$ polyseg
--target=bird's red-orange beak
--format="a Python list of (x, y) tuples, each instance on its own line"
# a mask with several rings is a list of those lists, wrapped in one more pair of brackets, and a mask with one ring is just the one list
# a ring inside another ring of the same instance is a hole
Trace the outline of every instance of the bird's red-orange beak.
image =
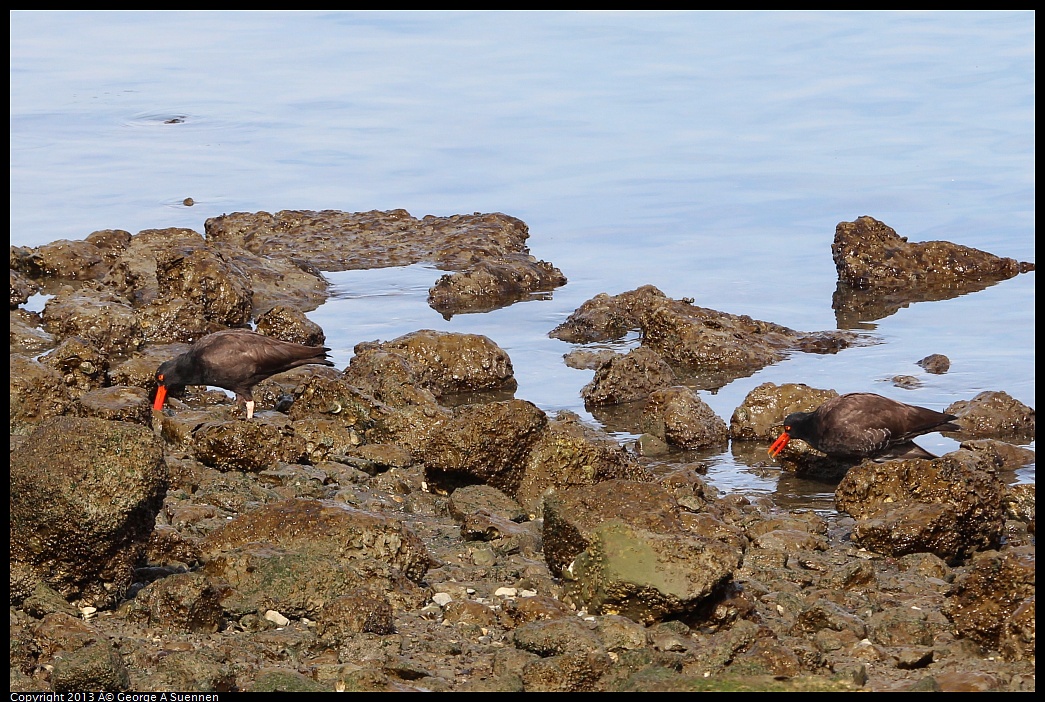
[[(157, 389), (157, 390), (153, 406), (154, 411), (158, 411), (162, 410), (167, 392), (166, 386), (160, 384)], [(162, 377), (160, 379), (162, 382)]]
[(789, 442), (790, 438), (789, 434), (786, 431), (781, 434), (769, 448), (768, 453), (775, 458)]

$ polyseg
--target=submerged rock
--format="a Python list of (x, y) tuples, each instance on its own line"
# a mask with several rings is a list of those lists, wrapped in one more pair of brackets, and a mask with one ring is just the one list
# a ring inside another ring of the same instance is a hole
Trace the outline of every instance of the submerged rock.
[(679, 371), (686, 373), (688, 382), (700, 389), (717, 388), (737, 378), (747, 376), (798, 351), (813, 353), (833, 353), (858, 343), (869, 343), (865, 337), (844, 331), (799, 332), (780, 325), (700, 307), (687, 300), (672, 300), (652, 285), (643, 287), (612, 297), (602, 294), (585, 302), (566, 321), (549, 332), (549, 336), (573, 343), (582, 343), (620, 338), (630, 331), (642, 331), (642, 347), (654, 351)]
[(444, 275), (430, 288), (428, 300), (430, 306), (449, 320), (454, 314), (491, 311), (522, 300), (531, 299), (538, 293), (547, 293), (565, 284), (567, 280), (561, 271), (548, 262), (539, 261), (528, 255), (516, 254), (502, 258), (480, 260), (472, 267), (465, 271)]

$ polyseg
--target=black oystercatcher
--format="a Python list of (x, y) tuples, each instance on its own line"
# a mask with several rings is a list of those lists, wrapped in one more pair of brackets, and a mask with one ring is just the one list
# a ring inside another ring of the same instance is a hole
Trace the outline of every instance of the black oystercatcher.
[(246, 419), (252, 419), (255, 402), (251, 392), (254, 385), (274, 375), (302, 365), (311, 364), (334, 365), (325, 357), (330, 348), (307, 346), (267, 336), (245, 329), (231, 329), (213, 333), (200, 339), (186, 352), (160, 365), (156, 373), (158, 387), (154, 403), (154, 410), (162, 410), (168, 390), (178, 391), (188, 385), (204, 385), (220, 387), (235, 393), (236, 397), (246, 405)]
[(934, 431), (960, 431), (961, 427), (951, 422), (956, 416), (917, 406), (908, 405), (873, 393), (851, 393), (830, 399), (812, 412), (798, 412), (790, 414), (783, 421), (783, 432), (770, 447), (769, 454), (775, 458), (791, 439), (801, 439), (814, 448), (832, 457), (861, 458), (905, 455), (909, 457), (935, 457), (911, 442), (914, 437)]

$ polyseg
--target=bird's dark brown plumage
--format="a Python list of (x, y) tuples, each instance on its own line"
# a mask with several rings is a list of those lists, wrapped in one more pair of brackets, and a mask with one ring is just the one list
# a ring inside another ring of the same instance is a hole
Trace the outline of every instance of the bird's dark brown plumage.
[(887, 456), (897, 454), (932, 456), (912, 443), (912, 438), (935, 431), (960, 431), (961, 427), (951, 422), (956, 416), (917, 406), (909, 405), (873, 393), (851, 393), (828, 400), (813, 412), (800, 412), (789, 414), (783, 421), (784, 431), (770, 448), (770, 454), (776, 457), (791, 439), (801, 439), (814, 448), (832, 457), (862, 458)]
[(248, 420), (252, 417), (254, 404), (252, 389), (257, 383), (274, 375), (302, 365), (311, 364), (334, 365), (325, 357), (330, 348), (308, 346), (278, 339), (244, 329), (231, 329), (213, 333), (200, 339), (186, 352), (162, 364), (156, 372), (158, 387), (153, 409), (161, 410), (168, 390), (177, 391), (188, 385), (206, 385), (220, 387), (235, 393), (237, 398), (246, 404)]

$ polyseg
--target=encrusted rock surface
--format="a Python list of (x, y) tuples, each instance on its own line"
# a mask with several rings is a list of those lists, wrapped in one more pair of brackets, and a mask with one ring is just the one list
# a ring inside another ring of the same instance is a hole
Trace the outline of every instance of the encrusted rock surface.
[[(94, 232), (84, 240), (11, 251), (11, 558), (10, 685), (12, 692), (431, 691), (1034, 691), (1034, 485), (1007, 485), (1000, 474), (1033, 461), (1033, 452), (1007, 442), (1033, 437), (1033, 412), (1003, 394), (984, 394), (953, 410), (970, 430), (960, 449), (937, 459), (842, 465), (835, 512), (787, 511), (768, 498), (717, 494), (687, 451), (727, 441), (725, 422), (706, 407), (697, 393), (796, 352), (832, 353), (860, 339), (832, 332), (810, 334), (669, 299), (652, 286), (587, 302), (555, 334), (576, 344), (643, 331), (641, 349), (600, 361), (615, 368), (601, 410), (632, 407), (624, 428), (662, 442), (665, 454), (636, 453), (567, 411), (551, 416), (515, 393), (512, 359), (487, 336), (419, 330), (394, 340), (360, 343), (349, 368), (305, 367), (272, 378), (257, 386), (258, 414), (247, 423), (225, 394), (193, 387), (156, 414), (148, 402), (156, 367), (202, 334), (250, 319), (274, 336), (322, 344), (322, 332), (304, 318), (327, 294), (321, 270), (428, 262), (462, 274), (451, 314), (484, 307), (470, 291), (489, 285), (494, 304), (542, 293), (557, 276), (513, 288), (484, 277), (501, 269), (504, 281), (532, 279), (503, 261), (527, 261), (525, 223), (500, 214), (416, 219), (401, 210), (369, 213), (305, 212), (234, 214), (208, 221), (206, 238), (188, 229)], [(733, 412), (727, 432), (733, 450), (764, 453), (786, 413), (813, 408), (835, 391), (764, 383)], [(41, 316), (15, 308), (40, 289), (56, 295)], [(823, 459), (798, 447), (784, 456), (788, 470)]]

